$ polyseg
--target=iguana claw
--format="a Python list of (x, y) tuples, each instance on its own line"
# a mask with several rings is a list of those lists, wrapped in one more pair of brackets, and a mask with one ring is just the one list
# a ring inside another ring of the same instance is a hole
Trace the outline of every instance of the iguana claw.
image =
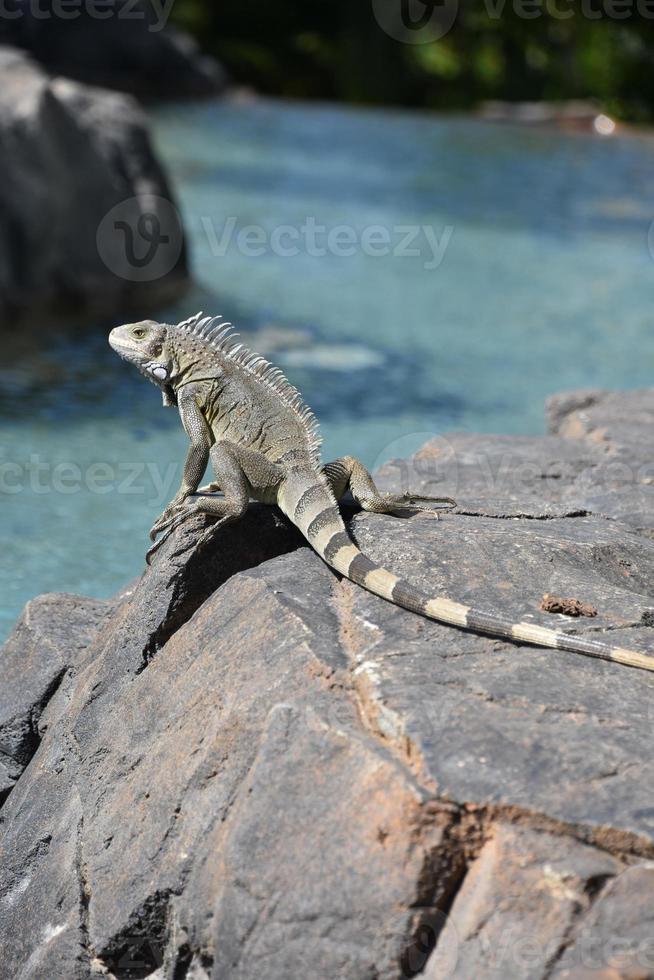
[[(152, 541), (160, 534), (168, 530), (173, 530), (195, 513), (195, 509), (191, 506), (187, 505), (186, 506), (178, 507), (171, 513), (164, 515), (156, 522), (151, 531), (151, 535)], [(154, 531), (154, 539), (152, 536)]]
[[(174, 532), (180, 526), (191, 517), (196, 516), (195, 511), (189, 507), (185, 507), (181, 509), (177, 508), (177, 513), (170, 516), (167, 520), (163, 520), (164, 514), (155, 525), (150, 533), (150, 539), (156, 542), (149, 550), (146, 555), (146, 563), (150, 566), (152, 557), (158, 551)], [(158, 534), (162, 534), (160, 538), (156, 540)]]
[[(146, 563), (149, 567), (154, 556), (174, 532), (179, 527), (190, 517), (198, 515), (193, 511), (186, 510), (170, 521), (169, 525), (162, 536), (149, 550), (146, 555)], [(203, 547), (214, 534), (217, 529), (222, 525), (230, 522), (231, 517), (226, 517), (216, 522), (202, 533), (195, 544), (195, 549), (197, 550)]]
[(179, 502), (173, 501), (165, 510), (155, 522), (150, 530), (149, 534), (150, 540), (154, 542), (159, 534), (167, 528), (172, 520), (177, 516), (184, 512), (187, 508), (182, 500)]
[(169, 526), (170, 521), (180, 514), (185, 512), (189, 507), (188, 501), (190, 496), (196, 497), (210, 494), (213, 495), (220, 491), (220, 485), (215, 482), (199, 488), (193, 495), (179, 495), (175, 497), (161, 515), (155, 522), (150, 530), (149, 535), (151, 541), (156, 541), (158, 535)]

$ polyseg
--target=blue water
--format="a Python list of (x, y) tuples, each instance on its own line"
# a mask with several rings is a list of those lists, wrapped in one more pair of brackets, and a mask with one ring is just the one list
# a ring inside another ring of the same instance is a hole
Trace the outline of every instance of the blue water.
[[(326, 457), (353, 451), (371, 466), (414, 449), (433, 434), (449, 429), (523, 433), (543, 431), (543, 399), (558, 389), (582, 386), (639, 387), (654, 379), (654, 265), (647, 237), (654, 214), (654, 140), (648, 136), (590, 137), (486, 124), (479, 121), (260, 101), (247, 105), (214, 103), (159, 109), (153, 121), (154, 137), (174, 181), (190, 236), (197, 287), (168, 317), (182, 317), (200, 309), (223, 314), (243, 328), (251, 342), (281, 364), (322, 420)], [(158, 393), (112, 354), (103, 337), (110, 324), (101, 324), (81, 341), (52, 338), (0, 371), (0, 485), (3, 543), (0, 559), (0, 634), (6, 634), (27, 599), (45, 590), (65, 590), (107, 596), (140, 571), (148, 527), (177, 487), (185, 442), (175, 412), (162, 410)], [(254, 225), (259, 254), (242, 245), (245, 227)], [(397, 254), (408, 233), (418, 254)], [(306, 223), (325, 230), (307, 241)], [(269, 236), (286, 225), (277, 247)]]

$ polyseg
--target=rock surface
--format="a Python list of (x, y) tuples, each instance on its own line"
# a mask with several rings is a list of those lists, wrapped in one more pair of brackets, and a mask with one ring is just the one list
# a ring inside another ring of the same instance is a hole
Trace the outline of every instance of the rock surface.
[[(564, 653), (538, 650), (471, 635), (418, 618), (337, 579), (274, 510), (255, 506), (199, 555), (192, 527), (173, 539), (140, 581), (110, 603), (49, 596), (31, 603), (0, 658), (0, 738), (7, 771), (0, 823), (0, 977), (14, 980), (107, 977), (369, 980), (404, 978), (644, 978), (654, 976), (654, 759), (651, 752), (654, 676)], [(370, 554), (423, 586), (572, 630), (594, 631), (653, 652), (654, 504), (647, 468), (654, 430), (654, 391), (621, 396), (595, 392), (556, 398), (550, 405), (553, 434), (541, 439), (456, 436), (429, 444), (411, 461), (386, 467), (381, 481), (456, 494), (462, 508), (439, 521), (355, 515), (351, 531)], [(544, 591), (578, 598), (598, 608), (597, 618), (571, 620), (538, 611)], [(23, 663), (23, 684), (13, 681)]]
[(26, 50), (50, 72), (91, 84), (121, 90), (146, 99), (176, 99), (214, 94), (224, 90), (226, 78), (223, 71), (215, 60), (202, 54), (194, 40), (187, 34), (168, 25), (171, 8), (170, 0), (158, 4), (136, 0), (91, 0), (87, 3), (62, 3), (55, 0), (42, 0), (37, 4), (23, 0), (4, 0), (0, 29), (0, 42)]
[(59, 78), (52, 79), (16, 49), (0, 47), (0, 327), (14, 326), (15, 317), (36, 318), (52, 312), (109, 314), (117, 311), (147, 309), (180, 293), (187, 283), (184, 234), (168, 183), (152, 151), (143, 114), (132, 99)]

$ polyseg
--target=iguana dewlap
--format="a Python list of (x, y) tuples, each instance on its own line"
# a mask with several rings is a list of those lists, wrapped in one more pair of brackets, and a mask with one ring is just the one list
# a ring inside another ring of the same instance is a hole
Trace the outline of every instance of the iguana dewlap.
[[(654, 671), (654, 657), (530, 623), (513, 623), (496, 615), (475, 610), (446, 597), (430, 597), (364, 555), (349, 536), (336, 502), (348, 489), (365, 510), (380, 513), (425, 509), (425, 504), (453, 504), (448, 498), (380, 494), (363, 464), (349, 456), (323, 466), (320, 460), (320, 441), (315, 417), (280, 371), (238, 343), (229, 323), (200, 314), (175, 326), (148, 321), (120, 326), (110, 333), (111, 348), (162, 389), (164, 404), (177, 406), (190, 443), (180, 490), (151, 530), (152, 539), (163, 535), (148, 554), (148, 560), (182, 522), (202, 513), (218, 519), (212, 530), (243, 515), (251, 498), (279, 506), (303, 534), (317, 553), (333, 568), (352, 581), (399, 606), (432, 619), (483, 634), (576, 653)], [(195, 497), (209, 460), (217, 480)]]

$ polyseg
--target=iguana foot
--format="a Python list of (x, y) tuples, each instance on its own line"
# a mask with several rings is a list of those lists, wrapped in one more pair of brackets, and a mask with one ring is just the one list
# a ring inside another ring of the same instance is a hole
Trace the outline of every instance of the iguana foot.
[(368, 512), (392, 514), (399, 512), (425, 513), (437, 518), (439, 509), (450, 509), (457, 506), (455, 501), (448, 497), (435, 497), (419, 495), (408, 492), (401, 494), (383, 494), (379, 492), (370, 473), (359, 460), (350, 456), (345, 456), (325, 465), (322, 471), (338, 501), (348, 489), (357, 502)]
[(184, 510), (188, 505), (189, 498), (192, 496), (196, 497), (206, 495), (214, 495), (221, 492), (221, 487), (218, 482), (213, 482), (197, 489), (194, 494), (184, 495), (177, 495), (153, 525), (149, 533), (150, 539), (154, 542), (159, 534), (167, 527), (169, 520)]
[[(187, 518), (199, 516), (197, 511), (192, 513), (180, 514), (174, 523), (166, 531), (162, 536), (149, 550), (146, 555), (146, 564), (150, 567), (154, 556), (179, 526), (186, 521)], [(224, 524), (231, 523), (234, 519), (231, 515), (227, 515), (214, 523), (201, 534), (193, 545), (195, 552), (204, 547), (213, 537), (218, 529)]]
[(392, 513), (403, 512), (424, 513), (439, 520), (439, 510), (450, 510), (457, 506), (457, 502), (449, 497), (434, 497), (414, 494), (407, 492), (403, 494), (382, 494), (371, 500), (362, 500), (361, 504), (364, 510), (376, 513)]
[(171, 502), (153, 525), (149, 533), (150, 540), (155, 541), (158, 535), (167, 528), (170, 522), (178, 515), (184, 512), (188, 507), (188, 495), (180, 495), (178, 494)]
[[(156, 542), (149, 550), (146, 555), (146, 563), (150, 566), (152, 558), (174, 532), (179, 527), (187, 520), (198, 513), (192, 506), (185, 506), (183, 507), (177, 507), (173, 513), (166, 518), (166, 511), (154, 525), (150, 533), (151, 540)], [(162, 535), (157, 540), (158, 535)]]

